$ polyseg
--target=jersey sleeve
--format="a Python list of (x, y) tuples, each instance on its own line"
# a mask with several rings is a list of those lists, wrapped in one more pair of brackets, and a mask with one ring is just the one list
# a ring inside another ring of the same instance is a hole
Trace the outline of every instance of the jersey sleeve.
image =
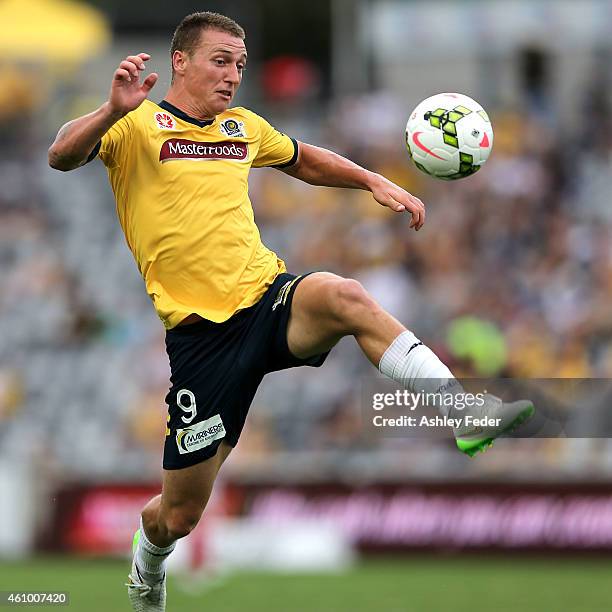
[(260, 142), (258, 151), (253, 161), (253, 167), (264, 167), (269, 166), (281, 168), (292, 165), (296, 162), (298, 155), (298, 144), (296, 140), (280, 132), (273, 127), (264, 119), (256, 115), (258, 121), (260, 126)]
[(95, 156), (96, 149), (105, 166), (109, 168), (121, 167), (125, 163), (129, 150), (133, 135), (134, 123), (133, 118), (128, 114), (113, 125), (104, 135), (100, 142), (92, 152), (92, 156)]

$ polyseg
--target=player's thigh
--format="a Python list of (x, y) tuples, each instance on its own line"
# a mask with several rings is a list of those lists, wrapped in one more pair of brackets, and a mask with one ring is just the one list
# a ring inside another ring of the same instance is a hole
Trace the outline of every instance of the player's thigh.
[(190, 515), (197, 520), (204, 509), (211, 494), (215, 479), (221, 466), (233, 448), (227, 442), (222, 442), (214, 456), (195, 465), (185, 468), (173, 470), (164, 470), (160, 514), (168, 515), (177, 510)]
[(292, 301), (291, 312), (287, 329), (287, 340), (289, 349), (294, 356), (304, 359), (329, 351), (348, 332), (338, 313), (337, 295), (339, 286), (348, 281), (334, 274), (326, 272), (316, 272), (307, 276), (297, 285)]

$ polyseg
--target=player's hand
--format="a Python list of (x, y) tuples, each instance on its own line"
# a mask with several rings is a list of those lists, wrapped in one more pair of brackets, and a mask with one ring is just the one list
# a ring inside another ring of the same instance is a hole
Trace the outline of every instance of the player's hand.
[(425, 207), (421, 200), (406, 191), (397, 185), (380, 175), (376, 175), (370, 187), (373, 197), (378, 203), (391, 209), (396, 212), (409, 212), (412, 216), (410, 227), (418, 231), (423, 225), (425, 221)]
[(159, 77), (156, 73), (149, 74), (141, 84), (140, 79), (140, 74), (145, 68), (145, 62), (150, 59), (150, 55), (146, 53), (138, 53), (140, 54), (127, 56), (119, 65), (113, 76), (109, 98), (109, 105), (112, 112), (123, 115), (137, 108), (147, 97)]

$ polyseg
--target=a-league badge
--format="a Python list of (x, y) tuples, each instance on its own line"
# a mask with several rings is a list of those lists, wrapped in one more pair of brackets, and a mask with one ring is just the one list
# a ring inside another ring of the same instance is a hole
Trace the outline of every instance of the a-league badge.
[(223, 134), (229, 137), (240, 137), (245, 138), (246, 134), (244, 130), (244, 122), (239, 122), (233, 119), (228, 119), (220, 122), (220, 129)]
[(157, 123), (158, 129), (167, 129), (171, 130), (175, 128), (175, 122), (172, 116), (166, 113), (161, 113), (157, 112), (159, 113), (155, 113), (154, 117)]

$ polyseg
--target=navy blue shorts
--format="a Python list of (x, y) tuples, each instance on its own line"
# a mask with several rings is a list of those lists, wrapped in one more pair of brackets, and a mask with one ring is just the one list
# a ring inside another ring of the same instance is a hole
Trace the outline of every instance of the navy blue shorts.
[(165, 441), (163, 467), (168, 470), (185, 468), (201, 462), (215, 455), (222, 439), (233, 447), (237, 444), (252, 401), (259, 385), (266, 373), (303, 365), (319, 367), (325, 361), (328, 352), (305, 360), (297, 358), (290, 353), (287, 342), (287, 329), (293, 296), (296, 287), (304, 277), (282, 272), (274, 281), (256, 304), (237, 313), (224, 323), (215, 323), (205, 320), (176, 327), (166, 332), (166, 346), (171, 368), (171, 388), (165, 400), (168, 405), (168, 427)]

